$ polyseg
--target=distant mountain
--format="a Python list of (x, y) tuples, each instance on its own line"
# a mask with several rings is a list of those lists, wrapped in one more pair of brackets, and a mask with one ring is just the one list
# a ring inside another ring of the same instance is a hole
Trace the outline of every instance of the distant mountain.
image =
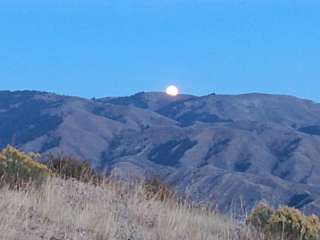
[(228, 95), (210, 95), (201, 97), (186, 95), (171, 97), (161, 93), (139, 93), (128, 97), (95, 99), (91, 100), (33, 91), (21, 91), (17, 92), (1, 91), (0, 96), (0, 148), (10, 143), (25, 151), (54, 152), (64, 152), (90, 161), (93, 166), (124, 178), (148, 176), (156, 176), (197, 201), (202, 201), (218, 207), (222, 211), (250, 210), (259, 200), (265, 199), (274, 205), (285, 204), (302, 209), (308, 213), (320, 213), (320, 104), (290, 96), (260, 94)]
[(186, 100), (197, 98), (191, 95), (179, 95), (175, 97), (170, 97), (163, 93), (155, 92), (141, 92), (134, 95), (127, 97), (122, 97), (112, 98), (108, 97), (106, 98), (98, 99), (98, 101), (108, 103), (115, 104), (113, 105), (133, 106), (154, 111), (157, 111), (162, 108), (172, 103), (174, 103), (185, 100)]

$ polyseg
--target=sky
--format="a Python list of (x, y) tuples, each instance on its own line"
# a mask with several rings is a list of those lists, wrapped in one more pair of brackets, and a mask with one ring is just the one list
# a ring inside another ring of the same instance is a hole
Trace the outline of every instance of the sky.
[(86, 97), (120, 96), (129, 95), (143, 91), (162, 91), (169, 85), (174, 84), (178, 86), (181, 92), (196, 95), (204, 95), (214, 92), (218, 94), (235, 94), (257, 92), (294, 95), (320, 102), (320, 1), (312, 0), (40, 0), (0, 0), (0, 90), (39, 90)]

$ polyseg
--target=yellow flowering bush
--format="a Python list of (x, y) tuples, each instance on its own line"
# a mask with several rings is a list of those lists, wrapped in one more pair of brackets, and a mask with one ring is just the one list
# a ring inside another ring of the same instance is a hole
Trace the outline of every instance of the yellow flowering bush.
[(265, 230), (269, 223), (269, 218), (270, 220), (272, 213), (273, 215), (273, 209), (272, 209), (265, 203), (263, 202), (259, 204), (258, 205), (251, 213), (247, 220), (247, 223), (249, 223), (257, 229), (261, 230)]
[(306, 217), (305, 231), (304, 236), (305, 234), (305, 239), (315, 240), (320, 239), (320, 221), (319, 217), (315, 216), (316, 215), (313, 215)]
[(3, 184), (7, 184), (13, 187), (18, 187), (30, 181), (34, 181), (39, 183), (46, 177), (50, 175), (49, 169), (44, 165), (37, 162), (39, 155), (33, 153), (27, 154), (22, 152), (11, 146), (8, 146), (0, 152), (0, 182)]
[(286, 238), (300, 239), (300, 238), (304, 233), (305, 217), (299, 210), (292, 208), (286, 207), (282, 207), (284, 208), (277, 209), (272, 215), (269, 221), (269, 225), (272, 232), (280, 234), (286, 236)]
[(320, 240), (320, 220), (316, 215), (309, 216), (305, 216), (302, 212), (297, 209), (288, 207), (282, 207), (275, 210), (271, 209), (268, 205), (263, 203), (264, 204), (260, 204), (253, 210), (248, 218), (247, 222), (251, 225), (258, 231), (263, 231), (267, 239), (276, 239), (299, 240)]

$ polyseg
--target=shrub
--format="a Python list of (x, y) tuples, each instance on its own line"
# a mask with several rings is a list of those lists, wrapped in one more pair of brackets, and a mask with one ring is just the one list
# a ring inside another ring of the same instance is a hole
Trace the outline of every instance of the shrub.
[(43, 163), (46, 164), (49, 169), (56, 175), (60, 177), (68, 179), (68, 178), (72, 178), (85, 182), (91, 182), (96, 183), (101, 181), (101, 178), (96, 171), (93, 170), (90, 165), (87, 161), (79, 160), (71, 156), (65, 155), (61, 153), (55, 155), (51, 154), (47, 155)]
[(283, 207), (273, 210), (266, 204), (262, 203), (257, 206), (252, 212), (249, 217), (247, 222), (255, 228), (258, 232), (262, 231), (268, 239), (276, 239), (299, 240), (320, 240), (320, 221), (318, 217), (313, 215), (311, 216), (305, 216), (302, 212), (297, 209), (288, 207)]
[(287, 237), (285, 238), (299, 239), (300, 237), (303, 233), (304, 221), (305, 217), (303, 215), (299, 210), (287, 207), (283, 207), (275, 211), (273, 215), (271, 217), (269, 221), (270, 230), (274, 233), (278, 234), (279, 235)]
[(0, 175), (2, 184), (7, 184), (11, 187), (20, 187), (24, 185), (29, 182), (41, 183), (45, 178), (50, 175), (49, 169), (44, 165), (37, 162), (39, 155), (32, 153), (27, 154), (20, 151), (11, 146), (8, 146), (0, 152)]
[(261, 230), (265, 230), (267, 227), (270, 219), (273, 213), (273, 210), (265, 203), (263, 202), (259, 204), (258, 205), (251, 213), (247, 221), (247, 222), (257, 229)]
[(304, 239), (306, 239), (315, 240), (320, 239), (320, 222), (319, 217), (315, 216), (316, 215), (312, 215), (307, 217), (306, 216), (305, 228)]
[(320, 226), (319, 219), (314, 216), (308, 217), (306, 216), (298, 210), (293, 208), (286, 207), (282, 207), (274, 212), (269, 222), (270, 230), (276, 234), (289, 239), (313, 240), (316, 240), (320, 238)]

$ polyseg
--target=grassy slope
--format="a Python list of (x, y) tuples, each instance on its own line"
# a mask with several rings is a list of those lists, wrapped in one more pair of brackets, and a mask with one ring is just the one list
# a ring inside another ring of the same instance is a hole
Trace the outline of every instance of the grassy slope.
[(228, 219), (203, 209), (189, 207), (185, 204), (175, 202), (170, 200), (161, 202), (153, 199), (147, 200), (141, 197), (142, 187), (132, 187), (116, 184), (107, 184), (98, 187), (72, 180), (65, 181), (57, 178), (51, 178), (39, 189), (31, 189), (24, 191), (10, 190), (6, 188), (0, 189), (0, 239), (11, 240), (15, 239), (34, 240), (43, 239), (58, 240), (62, 239), (83, 240), (92, 239), (102, 240), (106, 239), (141, 240), (182, 240), (186, 239), (195, 240), (231, 240), (248, 239), (239, 236), (239, 232), (246, 235), (245, 230)]

